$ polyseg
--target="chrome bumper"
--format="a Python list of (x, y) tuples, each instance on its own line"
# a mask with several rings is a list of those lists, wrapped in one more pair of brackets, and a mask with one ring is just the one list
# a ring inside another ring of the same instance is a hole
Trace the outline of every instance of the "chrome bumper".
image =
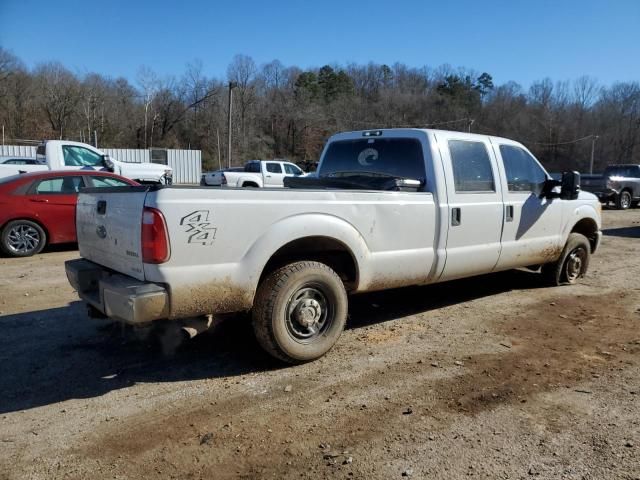
[(65, 261), (66, 275), (73, 288), (77, 291), (80, 298), (107, 316), (120, 321), (131, 324), (141, 324), (160, 319), (166, 319), (169, 315), (169, 296), (165, 288), (154, 283), (140, 281), (128, 276), (115, 273), (99, 265), (84, 259)]

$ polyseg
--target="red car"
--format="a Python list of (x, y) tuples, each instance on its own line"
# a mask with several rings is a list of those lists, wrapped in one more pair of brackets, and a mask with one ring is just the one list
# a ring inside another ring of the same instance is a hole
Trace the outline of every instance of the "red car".
[(75, 211), (78, 193), (82, 187), (101, 187), (134, 186), (139, 184), (129, 179), (108, 172), (79, 170), (77, 171), (51, 171), (27, 173), (0, 179), (0, 250), (9, 256), (22, 257), (37, 254), (48, 244), (76, 242)]

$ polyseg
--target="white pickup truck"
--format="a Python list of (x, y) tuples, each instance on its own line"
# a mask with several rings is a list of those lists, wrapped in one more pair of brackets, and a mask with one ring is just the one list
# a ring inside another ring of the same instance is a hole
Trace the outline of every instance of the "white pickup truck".
[(67, 278), (93, 313), (131, 324), (142, 324), (168, 318), (188, 325), (191, 317), (252, 309), (254, 329), (260, 344), (274, 356), (291, 364), (313, 360), (326, 353), (339, 338), (347, 319), (348, 294), (438, 282), (521, 267), (539, 270), (551, 285), (572, 284), (586, 273), (590, 257), (601, 241), (601, 206), (595, 195), (580, 191), (578, 173), (564, 173), (562, 181), (553, 180), (523, 145), (504, 138), (436, 130), (390, 129), (344, 133), (331, 137), (324, 149), (316, 176), (293, 179), (291, 188), (262, 190), (144, 187), (90, 189), (80, 194), (77, 209), (77, 232), (81, 259), (66, 262)]
[(0, 164), (0, 178), (27, 172), (49, 170), (74, 170), (83, 169), (106, 170), (142, 183), (148, 183), (171, 184), (173, 175), (172, 167), (150, 163), (142, 163), (122, 162), (110, 157), (100, 150), (90, 145), (78, 142), (57, 140), (50, 140), (37, 147), (36, 164)]
[(262, 160), (250, 160), (245, 164), (244, 169), (239, 170), (235, 168), (217, 171), (205, 174), (202, 179), (203, 184), (209, 186), (256, 188), (271, 187), (283, 187), (285, 177), (300, 176), (304, 175), (304, 171), (294, 164), (286, 161), (272, 160), (266, 161)]

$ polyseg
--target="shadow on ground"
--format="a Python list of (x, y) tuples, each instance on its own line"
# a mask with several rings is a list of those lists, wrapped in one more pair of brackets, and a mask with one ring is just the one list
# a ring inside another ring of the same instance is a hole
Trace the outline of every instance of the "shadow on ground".
[[(88, 319), (82, 302), (74, 302), (66, 307), (0, 317), (0, 327), (3, 333), (0, 339), (0, 413), (23, 410), (76, 398), (91, 398), (141, 382), (168, 382), (232, 376), (259, 371), (265, 371), (285, 367), (264, 354), (254, 338), (248, 315), (237, 315), (217, 326), (214, 331), (203, 334), (185, 343), (171, 355), (164, 354), (153, 338), (142, 338), (130, 330), (106, 321)], [(508, 291), (542, 287), (539, 275), (529, 271), (509, 271), (425, 287), (416, 287), (358, 295), (351, 298), (348, 328), (353, 329), (447, 306)]]
[(603, 231), (603, 235), (608, 236), (614, 236), (628, 238), (640, 238), (640, 226), (635, 227), (625, 227), (605, 229)]

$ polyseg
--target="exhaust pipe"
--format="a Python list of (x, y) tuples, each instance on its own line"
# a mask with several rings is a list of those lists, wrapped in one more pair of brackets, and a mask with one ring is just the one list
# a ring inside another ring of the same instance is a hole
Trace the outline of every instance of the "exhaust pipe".
[(185, 319), (182, 323), (181, 331), (185, 334), (186, 338), (191, 339), (204, 332), (210, 329), (214, 324), (214, 318), (212, 314), (210, 314), (203, 317), (197, 317)]

